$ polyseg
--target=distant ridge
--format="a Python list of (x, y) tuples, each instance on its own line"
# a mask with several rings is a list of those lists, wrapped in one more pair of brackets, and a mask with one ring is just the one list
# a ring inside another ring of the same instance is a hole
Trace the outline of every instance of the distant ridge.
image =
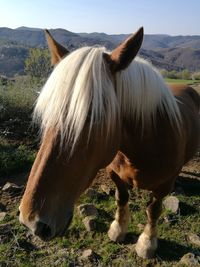
[[(156, 67), (171, 70), (181, 70), (186, 68), (192, 71), (196, 71), (200, 70), (200, 36), (173, 36), (162, 34), (146, 34), (140, 54), (153, 63)], [(30, 47), (47, 47), (43, 29), (27, 27), (23, 26), (15, 29), (12, 29), (4, 27), (0, 28), (0, 74), (8, 75), (11, 76), (18, 73), (23, 73), (24, 61)], [(90, 33), (76, 33), (61, 28), (57, 29), (49, 29), (57, 41), (66, 46), (71, 50), (87, 45), (99, 45), (104, 46), (111, 50), (119, 43), (123, 40), (127, 38), (130, 34), (114, 34), (110, 35), (105, 33), (100, 33), (96, 32)]]

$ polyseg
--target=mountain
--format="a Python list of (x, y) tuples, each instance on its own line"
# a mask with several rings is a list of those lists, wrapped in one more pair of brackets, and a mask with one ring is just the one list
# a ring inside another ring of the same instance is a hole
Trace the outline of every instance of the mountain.
[[(191, 71), (196, 71), (200, 69), (200, 36), (171, 36), (162, 34), (150, 35), (148, 34), (144, 36), (142, 48), (140, 51), (140, 55), (153, 63), (156, 67), (171, 70), (181, 70), (185, 68), (189, 69)], [(28, 54), (29, 47), (40, 47), (42, 48), (47, 46), (43, 29), (23, 27), (25, 26), (15, 29), (5, 28), (0, 28), (0, 73), (9, 76), (14, 76), (12, 75), (23, 73), (24, 65), (24, 61)], [(103, 33), (75, 33), (62, 29), (51, 29), (50, 31), (57, 41), (66, 46), (71, 50), (87, 45), (91, 46), (96, 45), (104, 46), (110, 50), (129, 36), (129, 34), (110, 35)]]

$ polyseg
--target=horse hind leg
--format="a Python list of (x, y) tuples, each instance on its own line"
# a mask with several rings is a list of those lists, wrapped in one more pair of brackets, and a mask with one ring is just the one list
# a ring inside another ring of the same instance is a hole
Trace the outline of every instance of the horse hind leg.
[(157, 248), (157, 221), (161, 213), (162, 209), (162, 198), (156, 198), (152, 193), (152, 195), (146, 210), (147, 216), (148, 221), (142, 233), (139, 237), (137, 242), (135, 248), (137, 255), (143, 258), (150, 258), (154, 257), (155, 252)]
[(110, 177), (113, 181), (117, 187), (115, 197), (116, 197), (117, 211), (116, 209), (115, 219), (111, 224), (108, 233), (109, 239), (115, 242), (122, 242), (125, 238), (125, 236), (127, 232), (129, 220), (129, 209), (128, 202), (129, 196), (127, 186), (125, 182), (121, 180), (119, 176), (113, 171), (109, 171)]

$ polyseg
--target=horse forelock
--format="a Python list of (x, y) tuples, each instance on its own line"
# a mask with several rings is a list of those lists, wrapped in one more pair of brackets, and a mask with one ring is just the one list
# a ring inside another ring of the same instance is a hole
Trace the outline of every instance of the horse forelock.
[(60, 135), (61, 143), (71, 146), (71, 154), (78, 141), (87, 120), (88, 128), (88, 139), (89, 141), (91, 131), (95, 125), (106, 125), (108, 137), (114, 130), (119, 112), (116, 95), (113, 84), (110, 78), (106, 64), (103, 58), (105, 48), (95, 47), (84, 47), (73, 52), (61, 61), (54, 70), (47, 81), (40, 94), (35, 107), (33, 119), (39, 122), (41, 126), (42, 134), (50, 129), (57, 129)]
[(34, 121), (40, 121), (42, 133), (55, 128), (59, 131), (61, 143), (69, 145), (72, 153), (77, 143), (85, 125), (87, 120), (88, 127), (88, 138), (89, 140), (91, 131), (95, 125), (107, 126), (107, 137), (111, 136), (115, 131), (115, 127), (120, 118), (127, 117), (141, 121), (143, 126), (148, 122), (153, 124), (158, 110), (167, 115), (173, 126), (179, 129), (180, 117), (178, 106), (175, 99), (159, 73), (147, 62), (137, 57), (127, 69), (117, 73), (115, 79), (115, 88), (110, 74), (104, 58), (105, 48), (97, 47), (84, 47), (73, 52), (61, 61), (53, 71), (42, 90), (36, 104), (34, 112)]

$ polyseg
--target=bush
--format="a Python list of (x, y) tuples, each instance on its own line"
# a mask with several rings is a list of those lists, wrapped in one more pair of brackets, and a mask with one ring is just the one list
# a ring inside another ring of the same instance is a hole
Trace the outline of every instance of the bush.
[(0, 84), (0, 121), (3, 121), (15, 118), (19, 118), (26, 119), (31, 116), (30, 115), (32, 111), (34, 103), (38, 94), (37, 92), (39, 89), (40, 85), (37, 83), (34, 84), (34, 81), (28, 77), (16, 77), (16, 78), (15, 82), (8, 82), (5, 86), (4, 84)]
[(195, 80), (200, 80), (200, 72), (196, 72), (192, 74), (192, 79)]
[(191, 79), (191, 75), (189, 71), (189, 70), (186, 69), (181, 72), (180, 73), (180, 78), (186, 80), (187, 80)]
[(176, 79), (178, 78), (177, 73), (174, 69), (173, 71), (169, 71), (167, 74), (167, 77), (165, 78)]
[(20, 145), (18, 146), (6, 143), (5, 143), (1, 141), (0, 144), (0, 175), (6, 175), (24, 171), (29, 169), (33, 163), (35, 156), (35, 151), (33, 151), (26, 146), (24, 145)]
[[(174, 71), (176, 70), (168, 71), (164, 69), (163, 69), (161, 70), (160, 71), (161, 75), (165, 78), (172, 79), (180, 79), (187, 80), (191, 79), (191, 72), (190, 74), (189, 70), (186, 69), (180, 72)], [(199, 74), (199, 79), (200, 77), (200, 72)]]
[(43, 78), (47, 78), (49, 74), (51, 69), (50, 66), (51, 66), (50, 59), (49, 51), (46, 49), (35, 48), (31, 48), (29, 51), (29, 55), (25, 61), (25, 72), (32, 77), (39, 78), (39, 79)]

